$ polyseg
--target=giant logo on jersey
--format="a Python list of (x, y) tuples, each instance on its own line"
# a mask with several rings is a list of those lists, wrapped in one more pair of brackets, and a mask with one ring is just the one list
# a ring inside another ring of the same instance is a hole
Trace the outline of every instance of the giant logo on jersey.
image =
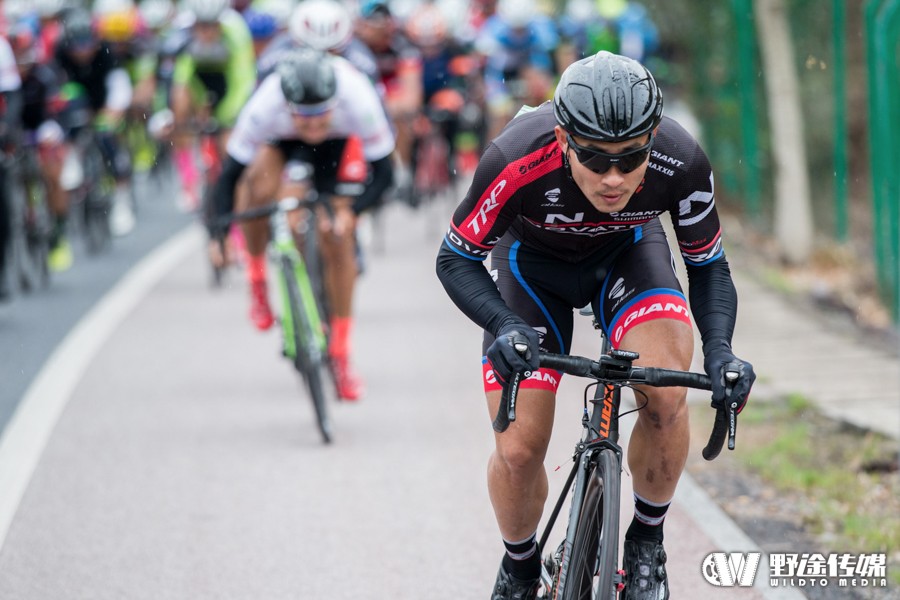
[[(551, 391), (555, 392), (559, 385), (561, 376), (557, 371), (549, 369), (542, 368), (532, 372), (530, 376), (520, 381), (520, 389), (530, 388)], [(495, 376), (491, 363), (485, 359), (483, 361), (483, 377), (484, 389), (486, 392), (493, 391), (499, 391), (503, 389)]]
[(679, 320), (690, 325), (689, 311), (684, 296), (672, 293), (661, 292), (638, 297), (619, 312), (614, 320), (610, 329), (611, 341), (615, 347), (618, 347), (625, 334), (634, 326), (657, 319), (666, 318)]
[(519, 164), (519, 173), (524, 175), (529, 171), (539, 166), (556, 155), (559, 151), (559, 146), (554, 143), (550, 149), (550, 150), (531, 161), (526, 164)]

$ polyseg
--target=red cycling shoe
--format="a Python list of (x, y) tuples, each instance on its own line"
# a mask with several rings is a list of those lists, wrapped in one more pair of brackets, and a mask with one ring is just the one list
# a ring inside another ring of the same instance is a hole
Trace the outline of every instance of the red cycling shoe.
[(334, 375), (338, 395), (340, 399), (351, 401), (359, 400), (363, 396), (364, 390), (364, 385), (362, 380), (352, 367), (347, 357), (331, 356), (331, 365)]
[(258, 330), (263, 331), (267, 330), (274, 324), (274, 317), (268, 301), (267, 284), (266, 280), (250, 281), (251, 300), (250, 319)]

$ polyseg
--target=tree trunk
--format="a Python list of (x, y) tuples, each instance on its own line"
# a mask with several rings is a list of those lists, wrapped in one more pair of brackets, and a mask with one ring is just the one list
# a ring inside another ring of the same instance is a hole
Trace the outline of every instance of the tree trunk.
[(794, 264), (804, 263), (810, 257), (813, 239), (813, 224), (807, 161), (804, 143), (803, 123), (798, 82), (787, 11), (784, 0), (756, 0), (754, 4), (757, 29), (765, 78), (773, 157), (775, 194), (774, 229), (784, 260)]

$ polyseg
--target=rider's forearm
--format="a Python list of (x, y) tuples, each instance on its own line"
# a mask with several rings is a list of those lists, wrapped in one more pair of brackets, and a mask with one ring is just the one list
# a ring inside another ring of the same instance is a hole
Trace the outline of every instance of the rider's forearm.
[(702, 340), (704, 354), (714, 347), (725, 347), (730, 349), (736, 319), (738, 299), (727, 261), (724, 256), (720, 259), (704, 266), (687, 266), (689, 282), (689, 294), (691, 309)]
[(212, 193), (207, 196), (206, 203), (207, 227), (211, 236), (215, 236), (224, 229), (219, 222), (220, 218), (232, 212), (234, 207), (234, 195), (237, 184), (247, 166), (230, 156), (226, 156), (222, 167), (222, 171), (213, 188)]
[(364, 191), (354, 201), (353, 209), (356, 214), (360, 214), (365, 210), (377, 204), (385, 191), (391, 184), (393, 180), (393, 164), (391, 156), (389, 155), (381, 159), (371, 162), (372, 174), (372, 179), (366, 186)]
[(436, 272), (449, 296), (460, 310), (474, 322), (494, 336), (506, 325), (512, 323), (521, 323), (522, 319), (513, 313), (502, 298), (494, 282), (481, 261), (474, 260), (461, 256), (452, 250), (445, 241), (437, 257)]

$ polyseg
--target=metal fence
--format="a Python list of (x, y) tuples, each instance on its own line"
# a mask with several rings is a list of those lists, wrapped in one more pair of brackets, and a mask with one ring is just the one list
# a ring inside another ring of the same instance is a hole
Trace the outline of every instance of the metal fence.
[(898, 133), (900, 129), (900, 0), (868, 0), (865, 5), (865, 33), (868, 80), (872, 205), (874, 221), (874, 250), (878, 275), (885, 295), (894, 309), (895, 321), (900, 313), (900, 137)]
[[(874, 263), (881, 295), (896, 317), (900, 314), (900, 135), (900, 0), (783, 0), (790, 24), (801, 96), (816, 237), (821, 241), (852, 245)], [(663, 58), (670, 64), (664, 84), (683, 94), (701, 117), (705, 144), (717, 173), (717, 186), (723, 202), (739, 205), (758, 228), (771, 229), (773, 216), (772, 156), (764, 81), (759, 52), (759, 33), (753, 17), (754, 0), (703, 3), (643, 0), (654, 15), (663, 39)]]

